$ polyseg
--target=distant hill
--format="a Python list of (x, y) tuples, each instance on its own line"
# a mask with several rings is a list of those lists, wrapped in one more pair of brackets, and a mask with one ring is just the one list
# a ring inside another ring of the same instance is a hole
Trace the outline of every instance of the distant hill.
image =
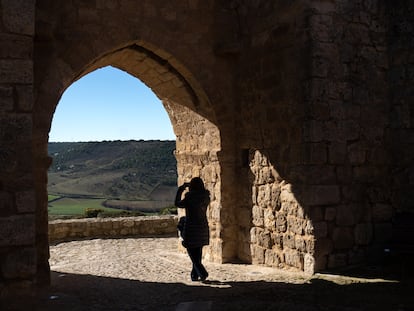
[(157, 140), (147, 141), (131, 141), (80, 142), (72, 143), (67, 142), (57, 143), (49, 143), (48, 148), (49, 155), (54, 159), (49, 170), (48, 192), (52, 194), (75, 195), (81, 196), (102, 197), (110, 199), (135, 200), (161, 200), (172, 201), (175, 194), (177, 178), (176, 161), (173, 153), (175, 149), (175, 141), (161, 141)]

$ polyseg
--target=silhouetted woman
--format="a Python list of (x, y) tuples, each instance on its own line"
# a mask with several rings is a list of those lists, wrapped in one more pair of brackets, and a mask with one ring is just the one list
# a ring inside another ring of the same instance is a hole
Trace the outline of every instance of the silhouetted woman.
[[(203, 281), (208, 277), (208, 273), (202, 263), (202, 247), (209, 244), (209, 228), (206, 214), (207, 208), (210, 202), (210, 195), (209, 191), (205, 189), (204, 184), (201, 178), (195, 177), (189, 183), (185, 183), (178, 188), (175, 200), (175, 205), (179, 208), (185, 208), (186, 215), (182, 233), (183, 245), (186, 248), (193, 265), (191, 273), (191, 279), (195, 281), (199, 280)], [(182, 199), (182, 194), (187, 187), (189, 187), (189, 191), (185, 194), (184, 199)]]

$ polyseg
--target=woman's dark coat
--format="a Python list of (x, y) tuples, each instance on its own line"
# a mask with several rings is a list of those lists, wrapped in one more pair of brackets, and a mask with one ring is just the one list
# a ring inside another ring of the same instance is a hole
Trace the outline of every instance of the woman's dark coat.
[(186, 219), (183, 232), (183, 245), (187, 248), (192, 248), (201, 247), (209, 244), (209, 228), (206, 214), (208, 206), (210, 202), (210, 195), (208, 190), (200, 190), (194, 191), (187, 192), (184, 199), (180, 200), (183, 191), (178, 191), (175, 205), (180, 208), (185, 208), (186, 214)]

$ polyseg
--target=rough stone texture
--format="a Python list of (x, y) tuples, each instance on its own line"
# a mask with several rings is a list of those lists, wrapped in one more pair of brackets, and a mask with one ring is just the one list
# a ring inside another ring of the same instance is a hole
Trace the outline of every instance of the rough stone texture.
[[(412, 1), (312, 1), (249, 1), (163, 1), (159, 0), (127, 1), (0, 0), (0, 198), (5, 199), (0, 202), (0, 289), (9, 283), (25, 286), (49, 283), (47, 201), (47, 172), (50, 162), (47, 152), (48, 134), (56, 106), (62, 94), (73, 82), (97, 68), (111, 65), (126, 71), (146, 83), (163, 102), (177, 137), (178, 184), (200, 175), (213, 196), (208, 213), (211, 231), (211, 241), (205, 256), (213, 262), (243, 261), (276, 267), (288, 266), (310, 272), (364, 261), (373, 247), (380, 249), (392, 235), (393, 214), (403, 211), (413, 213), (414, 152), (413, 115), (413, 48), (414, 10)], [(10, 260), (20, 252), (30, 257), (22, 266), (23, 275), (18, 275)], [(74, 224), (73, 230), (83, 231)]]
[(109, 218), (92, 218), (68, 220), (57, 220), (49, 222), (48, 229), (50, 243), (86, 238), (113, 237), (140, 236), (158, 236), (176, 234), (177, 230), (178, 217), (174, 216), (145, 216), (141, 217)]

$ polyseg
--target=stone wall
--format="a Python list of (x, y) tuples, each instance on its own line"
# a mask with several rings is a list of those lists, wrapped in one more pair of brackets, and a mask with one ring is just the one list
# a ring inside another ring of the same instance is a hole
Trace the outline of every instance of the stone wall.
[(414, 41), (413, 37), (414, 21), (414, 2), (406, 0), (395, 3), (389, 3), (387, 9), (390, 15), (388, 39), (390, 68), (388, 78), (391, 98), (389, 119), (390, 125), (389, 131), (387, 132), (392, 152), (392, 172), (391, 187), (387, 190), (391, 192), (393, 211), (399, 213), (414, 213), (414, 150), (413, 146), (414, 142), (414, 94), (413, 90), (414, 76), (414, 58), (413, 53)]
[(31, 164), (32, 160), (32, 130), (33, 84), (34, 80), (33, 67), (33, 38), (35, 34), (35, 1), (23, 1), (1, 0), (0, 5), (0, 298), (3, 287), (23, 289), (32, 286), (39, 275), (37, 267), (37, 256), (39, 250), (36, 245), (37, 239), (37, 222), (35, 214), (36, 204), (36, 195)]
[(314, 193), (319, 199), (307, 203), (315, 227), (317, 269), (332, 268), (362, 261), (366, 258), (381, 255), (381, 247), (375, 254), (375, 246), (384, 244), (390, 237), (390, 224), (392, 213), (388, 194), (389, 158), (386, 142), (386, 129), (389, 125), (386, 115), (389, 109), (387, 79), (388, 61), (387, 55), (386, 8), (381, 1), (358, 2), (349, 1), (335, 3), (315, 4), (312, 9), (310, 18), (311, 38), (311, 49), (309, 89), (307, 96), (308, 116), (303, 128), (307, 151), (306, 162), (310, 164), (309, 169), (314, 170), (307, 177)]
[[(296, 3), (257, 1), (239, 3), (237, 9), (240, 19), (241, 37), (250, 49), (243, 55), (241, 68), (240, 129), (240, 150), (251, 169), (240, 167), (244, 181), (252, 173), (250, 186), (246, 181), (243, 214), (251, 207), (253, 227), (248, 237), (246, 229), (239, 230), (244, 233), (244, 246), (251, 240), (253, 261), (274, 266), (287, 265), (310, 271), (331, 268), (363, 261), (368, 257), (375, 257), (390, 237), (392, 211), (389, 188), (390, 164), (387, 129), (389, 125), (388, 114), (389, 109), (387, 76), (388, 68), (387, 35), (388, 23), (385, 4), (380, 1), (300, 2)], [(258, 22), (252, 12), (261, 17)], [(242, 253), (247, 253), (245, 246)]]
[(93, 238), (116, 238), (132, 236), (148, 236), (177, 235), (177, 230), (178, 216), (143, 216), (141, 217), (103, 218), (91, 218), (49, 221), (49, 242), (53, 243), (78, 239)]
[(211, 243), (206, 256), (215, 262), (242, 261), (279, 267), (288, 266), (310, 272), (347, 265), (377, 257), (392, 233), (392, 216), (401, 210), (412, 213), (413, 159), (413, 60), (412, 55), (413, 7), (410, 1), (351, 0), (335, 1), (302, 0), (298, 1), (237, 0), (231, 1), (172, 0), (112, 1), (0, 0), (0, 289), (48, 283), (50, 274), (48, 262), (47, 172), (50, 162), (47, 152), (48, 134), (59, 97), (73, 82), (97, 68), (111, 65), (126, 71), (145, 82), (164, 103), (177, 137), (178, 184), (200, 175), (213, 196), (208, 216), (211, 226)]

